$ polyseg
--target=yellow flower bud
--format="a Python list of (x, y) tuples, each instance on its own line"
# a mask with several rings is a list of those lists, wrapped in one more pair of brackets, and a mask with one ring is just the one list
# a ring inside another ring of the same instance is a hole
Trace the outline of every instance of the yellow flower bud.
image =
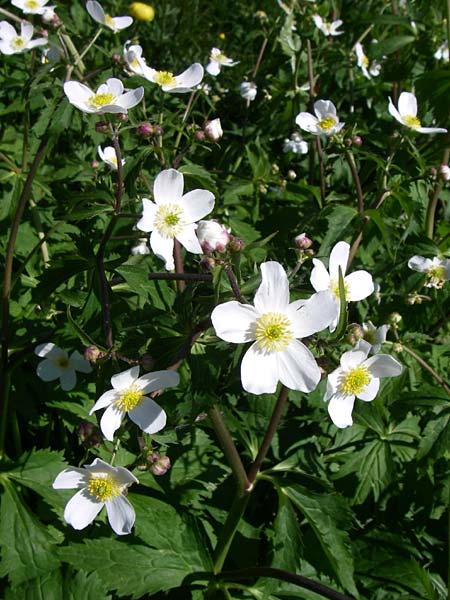
[(131, 2), (129, 9), (130, 14), (135, 18), (139, 20), (151, 22), (154, 18), (155, 14), (154, 8), (150, 5), (140, 2)]

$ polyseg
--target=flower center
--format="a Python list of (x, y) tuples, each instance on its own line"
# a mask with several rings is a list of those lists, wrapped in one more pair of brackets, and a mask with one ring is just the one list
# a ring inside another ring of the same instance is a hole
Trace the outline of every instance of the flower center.
[(114, 24), (114, 20), (113, 19), (109, 14), (105, 14), (105, 24), (109, 27), (113, 29), (115, 28)]
[(366, 68), (370, 67), (369, 66), (369, 61), (368, 57), (364, 55), (361, 60), (362, 65)]
[(35, 0), (27, 0), (25, 3), (25, 7), (31, 9), (35, 9), (39, 7), (39, 3)]
[(138, 62), (137, 58), (133, 58), (133, 60), (131, 62), (131, 66), (135, 68), (139, 67), (139, 60)]
[(14, 49), (19, 50), (23, 48), (24, 48), (25, 44), (23, 39), (19, 35), (12, 40), (11, 44)]
[(175, 204), (162, 204), (158, 210), (155, 219), (155, 225), (161, 235), (172, 238), (181, 232), (184, 224), (183, 211), (179, 205)]
[(271, 352), (277, 352), (285, 349), (293, 338), (290, 321), (285, 315), (280, 313), (268, 312), (256, 320), (256, 341), (261, 349)]
[(365, 366), (358, 366), (348, 371), (342, 376), (340, 384), (341, 391), (346, 395), (354, 395), (356, 396), (362, 392), (370, 382), (371, 378), (369, 371)]
[(410, 115), (406, 115), (402, 117), (405, 125), (414, 129), (415, 129), (421, 126), (421, 122), (417, 117)]
[(159, 85), (162, 86), (167, 86), (174, 87), (176, 86), (176, 82), (175, 78), (171, 72), (165, 71), (157, 71), (155, 74), (154, 78), (154, 82)]
[(427, 275), (429, 280), (429, 286), (431, 286), (439, 289), (442, 288), (446, 280), (446, 275), (445, 268), (442, 266), (436, 265), (431, 267), (428, 271)]
[(331, 129), (336, 123), (336, 119), (332, 116), (328, 116), (318, 122), (317, 124), (323, 131), (327, 131)]
[(111, 93), (97, 93), (95, 94), (89, 98), (89, 103), (94, 106), (99, 107), (101, 107), (112, 103), (115, 98), (115, 96)]
[(133, 410), (137, 406), (143, 401), (144, 395), (142, 390), (132, 386), (124, 391), (121, 395), (119, 399), (116, 403), (117, 408), (126, 412)]
[[(330, 281), (330, 290), (335, 297), (339, 300), (340, 300), (339, 279), (337, 278)], [(344, 281), (344, 291), (345, 297), (344, 299), (345, 301), (349, 294), (349, 287), (348, 283)]]
[(61, 369), (65, 369), (69, 367), (69, 360), (68, 358), (64, 356), (61, 356), (57, 358), (55, 362), (57, 367)]
[(121, 490), (120, 486), (110, 475), (94, 474), (86, 485), (88, 493), (98, 501), (104, 502), (120, 494)]

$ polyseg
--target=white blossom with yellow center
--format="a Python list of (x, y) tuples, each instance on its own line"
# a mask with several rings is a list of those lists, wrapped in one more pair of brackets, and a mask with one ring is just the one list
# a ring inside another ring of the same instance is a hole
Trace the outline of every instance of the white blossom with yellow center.
[(6, 21), (0, 21), (0, 53), (7, 55), (11, 55), (24, 52), (38, 46), (45, 45), (48, 43), (48, 39), (43, 37), (32, 40), (34, 29), (33, 25), (24, 21), (21, 22), (21, 33), (19, 35), (13, 26)]
[(167, 169), (158, 174), (155, 180), (153, 189), (154, 203), (147, 198), (143, 198), (143, 215), (136, 225), (141, 231), (150, 232), (150, 244), (153, 251), (158, 257), (165, 261), (165, 267), (169, 270), (174, 269), (173, 251), (175, 238), (190, 252), (200, 255), (203, 251), (196, 235), (196, 222), (211, 212), (214, 206), (214, 195), (207, 190), (197, 189), (183, 195), (184, 179), (182, 174), (174, 169)]
[(48, 0), (11, 0), (11, 4), (16, 7), (20, 9), (24, 14), (28, 14), (45, 15), (48, 11), (52, 11), (56, 6), (47, 6)]
[(344, 428), (353, 425), (352, 414), (355, 398), (367, 401), (372, 401), (378, 393), (380, 385), (380, 378), (400, 375), (403, 367), (397, 360), (388, 355), (380, 354), (367, 358), (372, 345), (360, 339), (357, 347), (343, 354), (340, 360), (340, 366), (329, 374), (324, 401), (328, 402), (328, 411), (333, 422), (338, 428)]
[(327, 292), (317, 293), (311, 300), (300, 300), (290, 303), (289, 285), (287, 276), (282, 266), (274, 260), (261, 264), (262, 281), (255, 295), (254, 305), (232, 301), (217, 306), (213, 311), (211, 317), (217, 336), (228, 342), (235, 343), (254, 342), (245, 354), (241, 364), (241, 379), (244, 390), (254, 394), (274, 393), (279, 382), (291, 389), (309, 392), (315, 388), (320, 379), (320, 371), (313, 355), (299, 339), (320, 331), (329, 325), (334, 315), (334, 301)]
[(129, 471), (122, 467), (114, 467), (96, 457), (93, 463), (82, 468), (70, 467), (61, 472), (56, 478), (53, 484), (53, 489), (71, 489), (75, 488), (79, 490), (66, 505), (64, 513), (64, 520), (75, 529), (80, 530), (88, 526), (105, 505), (110, 526), (117, 535), (125, 535), (130, 533), (135, 521), (135, 511), (126, 496), (127, 488), (134, 483), (138, 483), (137, 478)]
[(363, 48), (362, 44), (360, 42), (356, 42), (354, 49), (357, 57), (357, 63), (363, 74), (367, 79), (372, 79), (370, 78), (380, 75), (381, 67), (379, 63), (375, 61), (369, 61), (369, 59), (366, 55)]
[[(333, 248), (330, 255), (329, 264), (329, 269), (327, 270), (323, 262), (318, 259), (313, 259), (314, 268), (311, 273), (310, 280), (312, 285), (316, 292), (327, 291), (334, 300), (334, 310), (335, 314), (330, 327), (331, 332), (336, 328), (340, 310), (340, 302), (344, 300), (347, 302), (362, 300), (374, 292), (374, 285), (372, 277), (366, 270), (358, 270), (346, 276), (350, 247), (348, 243), (340, 241)], [(344, 285), (345, 299), (340, 299), (339, 286), (339, 266), (341, 269)]]
[(38, 345), (35, 349), (35, 355), (45, 359), (37, 365), (37, 374), (39, 378), (46, 382), (60, 379), (61, 388), (65, 391), (69, 391), (75, 387), (76, 383), (76, 371), (85, 373), (89, 373), (93, 370), (90, 364), (78, 351), (74, 351), (69, 357), (68, 353), (52, 343)]
[(312, 17), (317, 28), (327, 37), (332, 36), (338, 36), (343, 34), (343, 31), (338, 31), (339, 27), (343, 24), (343, 20), (337, 20), (330, 22), (325, 21), (320, 15), (317, 14)]
[(86, 3), (86, 9), (87, 11), (94, 21), (109, 28), (114, 32), (117, 32), (132, 25), (133, 19), (131, 16), (125, 16), (113, 17), (105, 13), (103, 8), (100, 3), (95, 0), (88, 0)]
[(128, 110), (138, 104), (142, 99), (144, 92), (144, 88), (140, 87), (125, 92), (122, 82), (116, 78), (109, 78), (105, 83), (100, 85), (95, 93), (88, 86), (76, 81), (67, 81), (64, 85), (64, 92), (68, 98), (69, 102), (84, 112), (101, 114), (108, 113), (122, 113), (127, 114)]
[[(118, 166), (116, 153), (114, 147), (110, 146), (103, 148), (99, 144), (98, 149), (98, 154), (101, 160), (106, 164), (113, 170), (117, 170)], [(122, 166), (127, 162), (122, 158), (121, 162)]]
[(337, 134), (344, 127), (344, 123), (340, 123), (334, 104), (328, 100), (319, 100), (314, 103), (314, 108), (315, 116), (307, 112), (302, 112), (297, 115), (296, 120), (297, 125), (302, 129), (315, 135), (319, 135), (323, 134), (329, 136)]
[(229, 67), (235, 66), (238, 62), (234, 61), (230, 58), (223, 54), (221, 50), (215, 47), (211, 49), (208, 65), (206, 67), (207, 72), (211, 75), (216, 76), (219, 74), (222, 66)]
[(426, 258), (421, 256), (415, 255), (408, 262), (408, 267), (419, 272), (427, 274), (427, 280), (425, 284), (426, 287), (433, 287), (438, 289), (442, 288), (445, 283), (450, 280), (450, 259), (444, 259), (436, 257), (432, 259)]
[(391, 98), (389, 98), (388, 111), (398, 121), (407, 127), (421, 133), (446, 133), (448, 129), (432, 127), (422, 127), (421, 122), (417, 115), (418, 110), (416, 97), (411, 92), (402, 92), (399, 97), (398, 102), (398, 109), (395, 107)]
[(100, 422), (100, 428), (106, 439), (112, 441), (116, 430), (120, 427), (125, 414), (145, 432), (151, 434), (161, 430), (166, 425), (166, 413), (157, 403), (146, 395), (157, 390), (175, 386), (179, 383), (179, 375), (174, 371), (164, 370), (146, 374), (139, 378), (139, 365), (111, 377), (111, 384), (113, 389), (106, 392), (99, 398), (91, 410), (90, 414), (102, 408), (106, 408)]

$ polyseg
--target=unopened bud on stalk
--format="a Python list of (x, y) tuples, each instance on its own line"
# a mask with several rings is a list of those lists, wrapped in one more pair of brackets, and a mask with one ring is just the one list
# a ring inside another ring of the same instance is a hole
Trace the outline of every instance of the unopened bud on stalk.
[(287, 173), (287, 178), (292, 181), (293, 181), (297, 178), (297, 174), (293, 169), (289, 169)]
[(223, 131), (221, 125), (220, 118), (216, 118), (207, 122), (204, 128), (205, 135), (207, 136), (209, 140), (216, 142), (223, 136)]
[(201, 260), (200, 262), (200, 266), (203, 271), (206, 272), (212, 271), (213, 269), (216, 265), (216, 260), (208, 256), (204, 256)]
[(123, 113), (119, 113), (117, 116), (119, 121), (123, 122), (127, 122), (129, 119), (128, 115)]
[(105, 356), (104, 354), (100, 349), (93, 345), (92, 345), (85, 348), (84, 355), (85, 360), (86, 360), (94, 364), (95, 364), (97, 360), (102, 358)]
[(122, 57), (121, 55), (117, 53), (113, 53), (111, 58), (114, 63), (119, 64), (122, 62)]
[(313, 242), (312, 241), (305, 233), (301, 233), (294, 238), (294, 243), (297, 248), (303, 250), (310, 248)]
[(352, 138), (352, 141), (355, 146), (360, 147), (362, 146), (363, 142), (362, 138), (358, 135), (354, 135)]
[(163, 128), (159, 125), (155, 125), (154, 128), (154, 135), (157, 136), (162, 136), (164, 132)]
[(245, 242), (240, 238), (233, 238), (230, 242), (228, 246), (228, 249), (232, 252), (240, 252), (244, 250), (245, 246)]
[(91, 167), (94, 169), (97, 169), (98, 168), (100, 164), (97, 160), (93, 160), (91, 163)]
[(95, 125), (95, 130), (100, 133), (108, 131), (109, 127), (107, 122), (103, 121), (98, 121)]
[(439, 169), (439, 174), (442, 180), (443, 179), (445, 181), (450, 181), (450, 169), (448, 165), (446, 165), (442, 164)]
[(137, 132), (140, 136), (145, 138), (153, 136), (155, 132), (154, 131), (154, 127), (151, 123), (146, 122), (141, 124), (137, 127)]
[(221, 224), (213, 220), (201, 220), (198, 224), (196, 232), (199, 241), (203, 251), (205, 254), (209, 254), (213, 252), (219, 252), (223, 253), (226, 249), (231, 239), (230, 231)]
[(352, 345), (355, 345), (359, 340), (363, 338), (364, 334), (364, 331), (362, 326), (358, 324), (354, 323), (349, 326), (348, 330), (347, 337), (348, 342)]
[(170, 460), (168, 456), (162, 456), (151, 465), (150, 469), (155, 476), (162, 476), (171, 468), (171, 464)]
[(389, 323), (393, 325), (393, 326), (397, 326), (401, 321), (402, 320), (402, 316), (397, 312), (393, 312), (389, 317)]
[(206, 135), (204, 131), (202, 130), (197, 130), (194, 135), (197, 140), (202, 142), (203, 141), (205, 140)]

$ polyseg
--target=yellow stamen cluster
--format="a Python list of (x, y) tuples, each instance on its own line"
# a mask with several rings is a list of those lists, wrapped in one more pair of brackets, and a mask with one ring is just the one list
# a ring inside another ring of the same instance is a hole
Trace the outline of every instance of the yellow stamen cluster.
[(19, 36), (17, 36), (12, 40), (11, 45), (17, 50), (24, 48), (25, 44), (23, 38)]
[[(340, 298), (339, 279), (332, 279), (330, 283), (330, 290), (335, 297), (339, 300), (340, 300)], [(349, 284), (344, 281), (344, 292), (345, 296), (344, 301), (348, 298), (349, 294)]]
[(348, 371), (342, 375), (340, 383), (340, 391), (346, 395), (359, 395), (367, 386), (370, 383), (371, 377), (367, 367), (363, 366), (358, 366)]
[(105, 14), (105, 23), (108, 27), (113, 28), (114, 28), (114, 21), (112, 17), (108, 14)]
[(118, 401), (116, 401), (116, 407), (120, 410), (127, 412), (133, 410), (137, 406), (143, 401), (144, 395), (143, 391), (133, 386), (125, 390), (121, 395)]
[(417, 117), (410, 115), (404, 115), (406, 116), (402, 116), (403, 121), (405, 125), (411, 128), (415, 129), (421, 126), (421, 122)]
[(109, 475), (97, 474), (93, 474), (86, 487), (89, 494), (98, 501), (104, 502), (114, 497), (118, 496), (121, 492), (120, 486), (114, 478)]
[(29, 1), (25, 2), (25, 7), (29, 9), (35, 9), (39, 7), (39, 3), (35, 0), (27, 0)]
[(331, 129), (336, 123), (336, 119), (332, 116), (328, 116), (318, 122), (317, 124), (323, 131), (327, 131)]
[(112, 93), (97, 93), (95, 94), (89, 98), (89, 103), (94, 106), (97, 107), (101, 107), (107, 105), (112, 104), (115, 97)]
[(280, 313), (268, 312), (261, 316), (256, 322), (256, 329), (255, 331), (256, 341), (261, 349), (270, 352), (277, 352), (285, 349), (293, 338), (293, 334), (291, 328), (291, 323), (287, 316)]
[(180, 233), (185, 223), (183, 216), (183, 210), (178, 204), (162, 204), (159, 208), (156, 214), (155, 221), (155, 226), (161, 235), (172, 238)]
[(427, 274), (430, 285), (438, 289), (442, 288), (446, 280), (446, 274), (444, 266), (434, 265), (429, 269)]
[(154, 78), (154, 82), (159, 85), (162, 86), (166, 86), (175, 87), (176, 85), (176, 81), (174, 76), (173, 73), (166, 71), (157, 71), (155, 74)]
[(364, 55), (361, 60), (362, 65), (366, 68), (370, 67), (369, 66), (369, 61), (368, 57)]

